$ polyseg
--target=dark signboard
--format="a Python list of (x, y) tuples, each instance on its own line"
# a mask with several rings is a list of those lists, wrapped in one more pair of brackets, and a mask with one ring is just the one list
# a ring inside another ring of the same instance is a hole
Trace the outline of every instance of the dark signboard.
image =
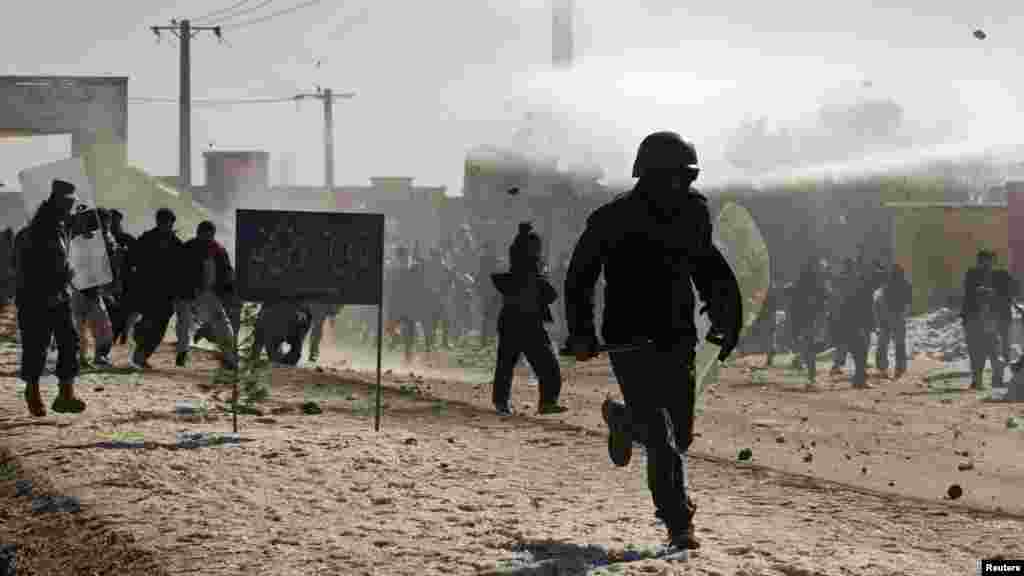
[(264, 210), (238, 209), (236, 219), (236, 255), (238, 292), (243, 301), (264, 302), (282, 299), (311, 299), (335, 304), (376, 305), (380, 304), (384, 219), (382, 214)]

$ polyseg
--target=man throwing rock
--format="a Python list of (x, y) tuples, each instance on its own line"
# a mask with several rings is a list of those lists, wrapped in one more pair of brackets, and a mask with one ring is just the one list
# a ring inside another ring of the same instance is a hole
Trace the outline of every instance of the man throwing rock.
[(626, 404), (606, 401), (602, 411), (610, 429), (609, 454), (614, 464), (625, 467), (629, 463), (633, 439), (647, 446), (648, 482), (658, 516), (668, 527), (670, 553), (699, 548), (692, 521), (696, 508), (687, 496), (685, 454), (692, 440), (696, 388), (694, 366), (697, 337), (691, 279), (695, 284), (711, 320), (709, 339), (722, 345), (720, 359), (727, 357), (736, 346), (742, 316), (738, 287), (727, 264), (711, 241), (712, 226), (705, 198), (690, 188), (699, 173), (695, 148), (673, 132), (659, 132), (646, 137), (640, 146), (632, 174), (639, 180), (635, 188), (593, 212), (574, 250), (565, 283), (566, 315), (569, 332), (567, 347), (580, 362), (596, 357), (599, 347), (594, 324), (594, 290), (602, 270), (607, 283), (601, 336), (609, 347), (612, 367)]

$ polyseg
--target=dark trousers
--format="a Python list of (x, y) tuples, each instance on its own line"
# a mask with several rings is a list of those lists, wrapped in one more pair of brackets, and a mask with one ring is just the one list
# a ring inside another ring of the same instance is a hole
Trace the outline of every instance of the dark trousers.
[[(310, 321), (297, 320), (288, 326), (287, 332), (273, 331), (272, 335), (267, 333), (262, 324), (258, 324), (254, 332), (253, 356), (257, 358), (264, 349), (271, 361), (290, 366), (296, 366), (301, 359), (301, 354), (303, 342), (311, 327)], [(281, 345), (286, 342), (290, 346), (287, 354), (280, 354)]]
[(1000, 360), (1001, 348), (1000, 337), (998, 331), (987, 330), (982, 319), (971, 318), (966, 321), (965, 332), (972, 373), (972, 385), (979, 388), (982, 384), (982, 377), (986, 362), (990, 362), (992, 367), (992, 387), (1001, 387), (1004, 366)]
[(829, 326), (830, 342), (834, 349), (833, 354), (833, 370), (840, 369), (845, 365), (847, 356), (849, 352), (848, 347), (848, 342), (849, 338), (847, 334), (850, 330), (840, 321), (834, 318), (829, 320)]
[(142, 303), (138, 310), (141, 316), (135, 331), (135, 338), (136, 344), (135, 359), (143, 361), (147, 359), (158, 349), (164, 337), (171, 318), (174, 314), (174, 299), (169, 296), (155, 296)]
[(1010, 343), (1009, 339), (1011, 323), (1012, 323), (1011, 319), (1007, 318), (1005, 319), (1000, 319), (999, 328), (1001, 348), (1000, 352), (1002, 353), (1004, 363), (1010, 361)]
[(794, 329), (797, 335), (796, 340), (796, 347), (798, 355), (804, 368), (806, 368), (808, 379), (812, 382), (816, 381), (817, 341), (817, 333), (814, 326), (796, 326)]
[(500, 296), (495, 293), (487, 292), (482, 296), (481, 309), (481, 345), (489, 343), (496, 330), (496, 324), (500, 311)]
[(633, 429), (633, 438), (646, 447), (648, 485), (653, 498), (657, 516), (671, 529), (687, 529), (692, 513), (687, 499), (686, 473), (681, 456), (686, 453), (693, 439), (695, 392), (694, 355), (692, 351), (686, 356), (649, 350), (610, 353), (611, 365), (624, 398), (628, 419)]
[(493, 401), (496, 406), (506, 405), (510, 400), (512, 381), (515, 367), (519, 361), (521, 354), (525, 356), (539, 381), (540, 405), (549, 404), (556, 404), (560, 396), (561, 386), (560, 367), (552, 349), (550, 338), (540, 321), (518, 321), (501, 318), (498, 324), (498, 342), (497, 357), (493, 385)]
[(870, 331), (865, 328), (859, 327), (848, 327), (842, 334), (841, 343), (841, 347), (843, 351), (843, 357), (844, 362), (847, 351), (853, 359), (855, 367), (854, 374), (852, 378), (852, 382), (857, 385), (865, 384), (867, 380), (867, 361), (870, 338)]
[(27, 383), (38, 383), (44, 370), (48, 351), (52, 340), (56, 340), (58, 352), (56, 375), (61, 382), (72, 380), (79, 375), (79, 360), (80, 336), (70, 302), (65, 302), (52, 307), (41, 305), (20, 305), (17, 310), (17, 318), (22, 340), (21, 378)]
[(888, 371), (889, 363), (888, 353), (890, 341), (894, 344), (895, 352), (895, 370), (899, 373), (905, 372), (907, 367), (906, 332), (906, 321), (901, 317), (888, 319), (879, 325), (878, 342), (876, 353), (876, 367), (882, 371)]

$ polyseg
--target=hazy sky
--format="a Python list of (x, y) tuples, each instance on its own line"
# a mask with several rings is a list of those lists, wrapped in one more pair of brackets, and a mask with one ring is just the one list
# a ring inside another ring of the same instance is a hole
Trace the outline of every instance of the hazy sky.
[[(682, 4), (673, 0), (638, 0), (630, 3), (576, 0), (576, 40), (580, 61), (575, 71), (550, 71), (550, 9), (547, 0), (440, 0), (432, 3), (403, 0), (326, 1), (288, 15), (225, 34), (226, 45), (203, 33), (193, 43), (193, 98), (285, 97), (320, 85), (358, 93), (357, 99), (336, 103), (336, 184), (359, 184), (376, 175), (413, 175), (419, 183), (461, 189), (464, 153), (476, 144), (510, 144), (526, 110), (542, 111), (553, 119), (548, 142), (535, 144), (577, 160), (587, 157), (601, 164), (612, 179), (626, 177), (638, 141), (651, 130), (674, 129), (695, 140), (709, 178), (728, 171), (720, 160), (724, 135), (743, 119), (765, 115), (773, 122), (808, 123), (820, 104), (874, 94), (893, 97), (905, 107), (909, 120), (925, 125), (939, 118), (953, 120), (959, 132), (950, 138), (970, 138), (981, 143), (1017, 140), (1010, 127), (1022, 125), (1016, 109), (1024, 88), (1019, 72), (1024, 62), (1024, 10), (1015, 2), (835, 2), (780, 0), (771, 3), (731, 0)], [(18, 16), (7, 20), (0, 38), (4, 75), (127, 75), (130, 96), (177, 97), (178, 53), (166, 38), (159, 44), (148, 27), (177, 18), (196, 17), (236, 1), (18, 1)], [(323, 183), (322, 109), (316, 102), (248, 105), (193, 110), (194, 182), (203, 182), (203, 149), (262, 149), (272, 153), (271, 180), (276, 181), (281, 153), (294, 153), (293, 178), (302, 185)], [(173, 104), (130, 104), (128, 122), (128, 159), (150, 173), (170, 176), (177, 172), (177, 107)], [(67, 155), (66, 138), (0, 141), (0, 180), (14, 180), (19, 169)], [(262, 9), (237, 18), (238, 22), (297, 4), (300, 0), (273, 0)], [(972, 38), (974, 28), (983, 28), (990, 37), (983, 42)], [(860, 86), (865, 78), (874, 82), (868, 93)]]

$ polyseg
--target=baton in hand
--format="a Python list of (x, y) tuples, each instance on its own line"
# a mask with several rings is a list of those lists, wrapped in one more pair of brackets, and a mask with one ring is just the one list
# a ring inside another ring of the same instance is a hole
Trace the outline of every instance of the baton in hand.
[[(621, 345), (613, 345), (603, 344), (596, 347), (593, 352), (597, 354), (608, 353), (629, 352), (642, 350), (652, 348), (654, 343), (649, 341), (644, 343)], [(559, 348), (559, 355), (565, 357), (575, 356), (575, 352), (566, 346)]]

